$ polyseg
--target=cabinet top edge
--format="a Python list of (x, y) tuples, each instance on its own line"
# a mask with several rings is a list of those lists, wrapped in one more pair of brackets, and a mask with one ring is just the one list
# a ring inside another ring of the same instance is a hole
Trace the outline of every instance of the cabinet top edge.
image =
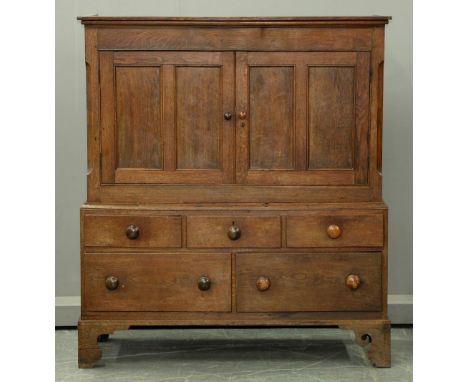
[(346, 16), (334, 17), (330, 16), (298, 17), (123, 17), (101, 16), (81, 16), (76, 18), (86, 25), (107, 26), (111, 25), (126, 26), (241, 26), (260, 27), (271, 26), (275, 27), (282, 26), (307, 26), (312, 27), (331, 26), (335, 27), (366, 26), (382, 26), (389, 23), (392, 18), (391, 16)]
[(174, 211), (178, 210), (183, 211), (219, 211), (235, 213), (237, 211), (260, 211), (267, 212), (290, 211), (337, 210), (341, 211), (350, 210), (385, 210), (389, 208), (385, 202), (346, 202), (296, 203), (200, 203), (182, 204), (176, 203), (154, 204), (107, 204), (88, 202), (81, 205), (81, 209), (92, 210), (128, 210), (137, 211), (141, 210), (158, 211)]

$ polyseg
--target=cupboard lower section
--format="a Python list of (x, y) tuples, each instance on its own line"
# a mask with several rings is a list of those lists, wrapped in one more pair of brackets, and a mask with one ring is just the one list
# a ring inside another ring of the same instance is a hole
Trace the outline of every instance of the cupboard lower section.
[(376, 366), (385, 367), (390, 366), (390, 324), (387, 318), (387, 240), (386, 235), (387, 213), (385, 205), (373, 203), (356, 205), (337, 204), (324, 206), (295, 205), (203, 206), (87, 206), (82, 209), (81, 219), (82, 239), (81, 264), (82, 308), (79, 326), (79, 367), (91, 367), (102, 355), (97, 342), (117, 330), (124, 330), (134, 326), (213, 326), (224, 327), (257, 326), (338, 326), (355, 331), (357, 342), (366, 346), (372, 341), (368, 356)]

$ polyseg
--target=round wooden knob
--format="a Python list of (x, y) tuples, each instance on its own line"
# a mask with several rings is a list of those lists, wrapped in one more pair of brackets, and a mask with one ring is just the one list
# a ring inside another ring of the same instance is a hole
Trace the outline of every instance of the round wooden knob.
[(327, 231), (328, 236), (332, 239), (336, 239), (340, 237), (341, 235), (341, 228), (337, 225), (336, 225), (333, 224), (328, 226)]
[(245, 120), (247, 115), (246, 112), (242, 111), (238, 113), (238, 116), (240, 120)]
[(118, 288), (119, 282), (118, 278), (114, 276), (110, 276), (106, 278), (105, 283), (107, 289), (110, 290), (114, 290)]
[(199, 278), (198, 283), (198, 288), (203, 291), (210, 289), (211, 283), (210, 279), (208, 277), (204, 276), (203, 276)]
[(233, 222), (231, 226), (228, 231), (228, 237), (232, 240), (238, 240), (241, 236), (241, 231), (239, 227)]
[(256, 286), (259, 291), (265, 291), (269, 289), (271, 285), (271, 282), (269, 278), (265, 276), (261, 276), (257, 279), (256, 284)]
[(140, 233), (139, 227), (133, 224), (132, 224), (128, 226), (126, 230), (126, 237), (127, 235), (128, 239), (133, 240), (137, 239), (139, 236), (139, 231)]
[(346, 280), (346, 284), (351, 290), (355, 290), (359, 288), (361, 284), (361, 281), (359, 276), (354, 274), (351, 274), (347, 276)]

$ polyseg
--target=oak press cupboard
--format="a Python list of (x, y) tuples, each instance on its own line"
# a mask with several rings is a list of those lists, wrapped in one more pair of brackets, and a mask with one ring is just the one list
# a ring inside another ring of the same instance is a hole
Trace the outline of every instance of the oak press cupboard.
[(384, 53), (384, 29), (390, 17), (207, 18), (104, 17), (79, 17), (85, 28), (88, 154), (87, 203), (81, 207), (81, 317), (79, 323), (79, 367), (91, 367), (102, 356), (98, 343), (116, 330), (139, 326), (335, 326), (354, 331), (357, 342), (366, 348), (369, 359), (376, 367), (390, 367), (390, 323), (387, 317), (387, 208), (382, 199), (382, 112)]

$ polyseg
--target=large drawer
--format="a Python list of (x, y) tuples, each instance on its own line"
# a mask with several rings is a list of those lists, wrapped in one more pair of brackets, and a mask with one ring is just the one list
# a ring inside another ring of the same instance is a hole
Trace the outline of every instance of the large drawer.
[(279, 216), (187, 216), (187, 246), (193, 248), (228, 248), (232, 247), (277, 248), (281, 246), (281, 224)]
[(296, 248), (305, 247), (382, 247), (384, 243), (384, 222), (382, 214), (358, 214), (350, 215), (330, 213), (325, 215), (287, 216), (287, 235), (286, 239), (288, 247)]
[(122, 247), (132, 248), (133, 247), (148, 247), (177, 248), (181, 247), (182, 227), (182, 220), (180, 216), (158, 216), (136, 215), (86, 215), (84, 218), (84, 240), (85, 246)]
[(381, 253), (319, 253), (315, 254), (299, 253), (288, 254), (278, 253), (244, 253), (236, 255), (237, 312), (288, 312), (351, 311), (380, 311), (382, 306), (381, 296), (382, 290)]
[(231, 311), (231, 256), (227, 254), (218, 254), (214, 253), (204, 254), (197, 253), (161, 254), (93, 254), (84, 254), (83, 260), (84, 292), (85, 310), (90, 311), (189, 311), (224, 312)]

